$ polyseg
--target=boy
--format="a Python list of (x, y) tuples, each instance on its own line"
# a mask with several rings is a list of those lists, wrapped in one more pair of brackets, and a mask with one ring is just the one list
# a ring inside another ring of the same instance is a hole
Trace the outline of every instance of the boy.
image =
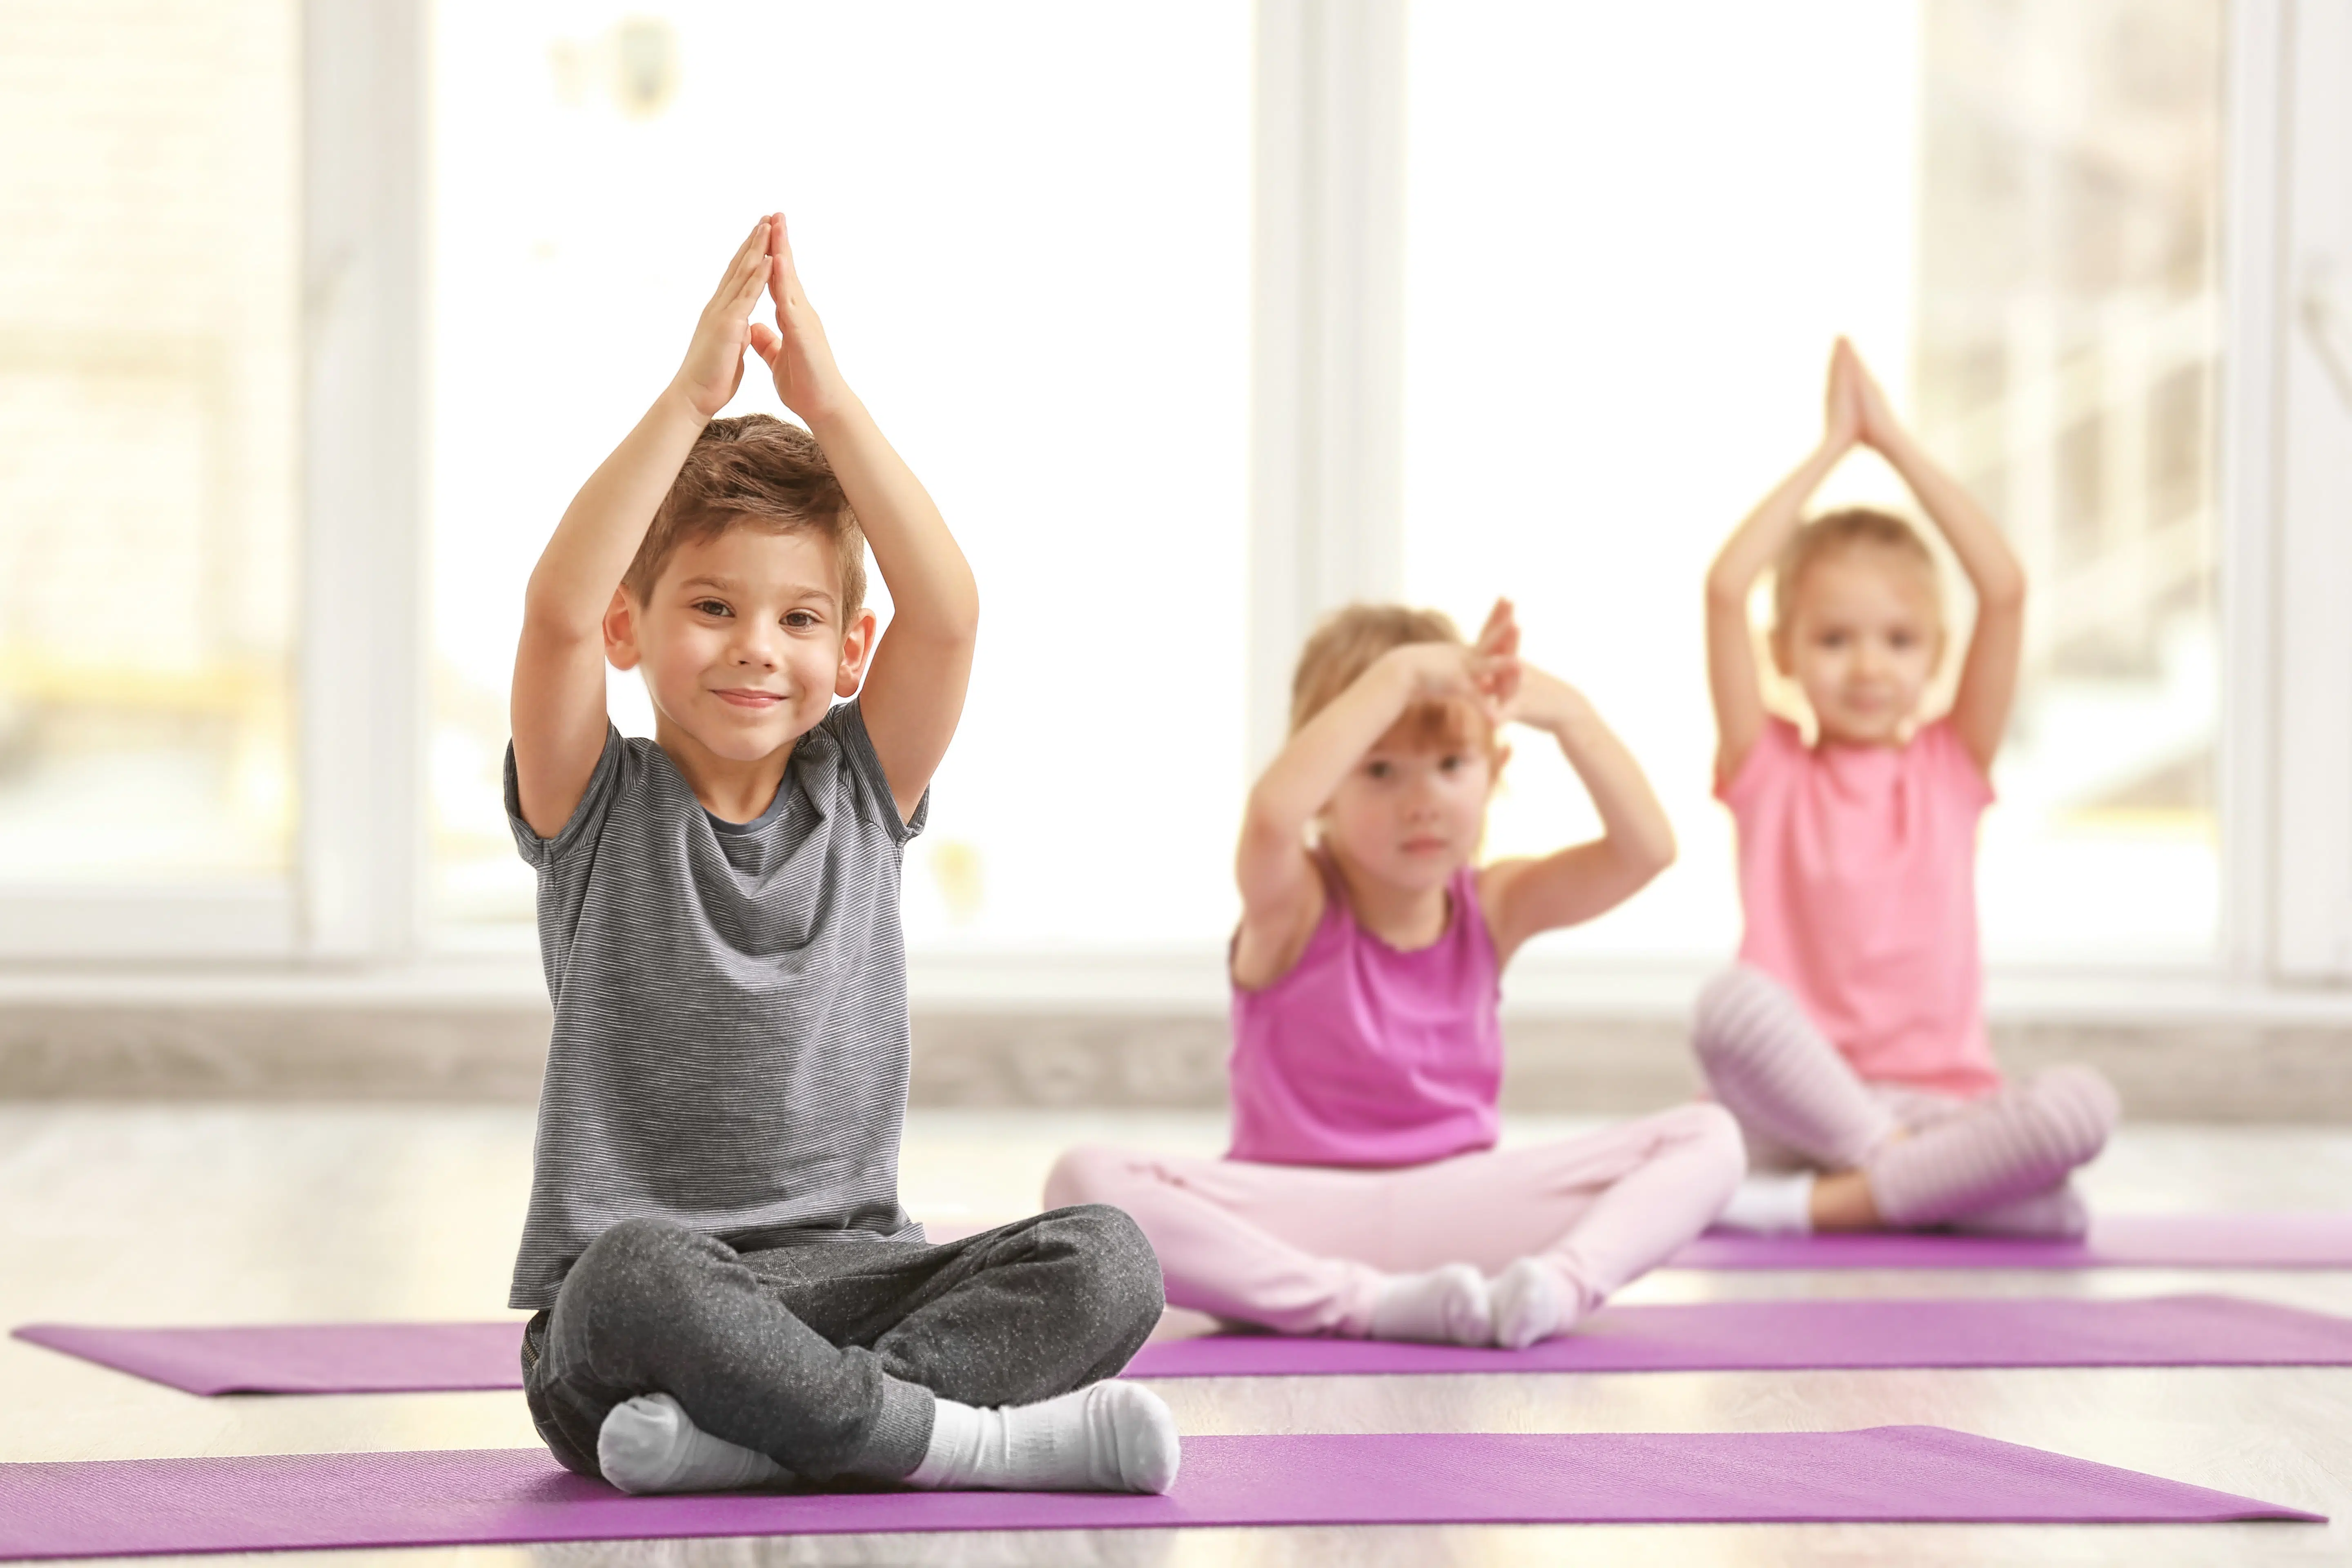
[[(978, 595), (968, 565), (930, 500), (842, 379), (793, 268), (781, 214), (755, 225), (699, 319), (680, 372), (566, 510), (530, 579), (515, 669), (506, 799), (520, 854), (539, 871), (539, 925), (555, 1021), (540, 1112), (533, 1188), (509, 1304), (533, 1310), (521, 1357), (535, 1426), (562, 1464), (635, 1493), (852, 1479), (925, 1486), (1165, 1491), (1179, 1458), (1173, 1421), (1149, 1391), (1112, 1381), (1157, 1321), (1162, 1292), (1157, 1258), (1124, 1213), (1096, 1205), (1062, 1211), (935, 1247), (898, 1205), (895, 1172), (908, 1071), (908, 1025), (897, 894), (902, 847), (922, 826), (928, 784), (961, 717), (975, 637)], [(623, 740), (604, 714), (606, 659), (642, 671), (658, 719), (654, 742)], [(806, 432), (765, 416), (716, 419), (740, 385), (746, 346), (760, 353)], [(861, 600), (868, 542), (897, 607), (887, 640)], [(775, 301), (774, 328), (749, 320), (763, 285)]]

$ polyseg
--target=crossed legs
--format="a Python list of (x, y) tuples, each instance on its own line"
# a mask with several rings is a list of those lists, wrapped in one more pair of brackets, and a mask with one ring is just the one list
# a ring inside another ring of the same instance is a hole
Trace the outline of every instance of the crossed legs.
[(1813, 1189), (1813, 1220), (1825, 1228), (1917, 1228), (1950, 1224), (1978, 1228), (2079, 1235), (2085, 1219), (2066, 1182), (2070, 1173), (2100, 1152), (2118, 1119), (2117, 1098), (2101, 1076), (2079, 1066), (2054, 1068), (1980, 1100), (1964, 1101), (1874, 1088), (1861, 1080), (1783, 987), (1754, 969), (1737, 965), (1710, 983), (1699, 998), (1695, 1034), (1696, 1054), (1716, 1098), (1737, 1117), (1762, 1164), (1779, 1154), (1796, 1164), (1829, 1173)]

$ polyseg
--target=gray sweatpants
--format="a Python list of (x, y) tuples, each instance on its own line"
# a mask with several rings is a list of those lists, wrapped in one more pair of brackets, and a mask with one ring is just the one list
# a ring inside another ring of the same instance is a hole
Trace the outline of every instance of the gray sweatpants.
[(554, 1306), (529, 1321), (521, 1352), (527, 1400), (539, 1433), (567, 1468), (593, 1477), (600, 1426), (613, 1406), (645, 1393), (668, 1393), (700, 1429), (764, 1454), (805, 1480), (901, 1479), (919, 1464), (929, 1445), (936, 1395), (982, 1406), (1037, 1402), (1118, 1373), (1156, 1326), (1163, 1302), (1161, 1271), (1148, 1240), (1122, 1210), (1094, 1205), (1063, 1208), (944, 1245), (839, 1240), (745, 1252), (667, 1220), (627, 1219), (595, 1239), (563, 1278)]

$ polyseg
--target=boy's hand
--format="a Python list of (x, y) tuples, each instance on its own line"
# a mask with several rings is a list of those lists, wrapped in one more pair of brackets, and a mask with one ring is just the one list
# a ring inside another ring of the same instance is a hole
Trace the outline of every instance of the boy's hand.
[(1866, 438), (1861, 384), (1867, 376), (1849, 341), (1842, 335), (1833, 343), (1825, 403), (1824, 446), (1841, 452)]
[(783, 216), (779, 212), (766, 220), (770, 239), (765, 282), (774, 304), (775, 326), (752, 324), (749, 342), (772, 370), (776, 391), (786, 406), (813, 426), (849, 397), (819, 320), (803, 293), (791, 254)]
[(769, 218), (762, 218), (737, 251), (711, 300), (704, 306), (687, 353), (672, 385), (704, 419), (715, 418), (733, 398), (743, 374), (743, 350), (753, 341), (749, 313), (767, 276)]

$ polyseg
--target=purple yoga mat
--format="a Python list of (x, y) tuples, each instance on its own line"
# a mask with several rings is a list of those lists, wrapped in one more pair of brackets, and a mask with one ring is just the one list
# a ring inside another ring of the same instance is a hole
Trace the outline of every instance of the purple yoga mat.
[(1669, 1258), (1664, 1267), (1717, 1270), (1849, 1268), (2110, 1268), (2352, 1269), (2352, 1211), (2266, 1212), (2102, 1215), (2095, 1219), (2089, 1237), (2083, 1242), (2060, 1242), (1932, 1233), (1880, 1233), (1769, 1237), (1711, 1230)]
[(1833, 1433), (1496, 1435), (1493, 1434), (1209, 1436), (1187, 1440), (1181, 1474), (1171, 1495), (864, 1492), (632, 1499), (562, 1469), (541, 1450), (481, 1450), (0, 1465), (0, 1559), (845, 1532), (1391, 1523), (1799, 1521), (2208, 1522), (2260, 1519), (2322, 1521), (2319, 1515), (1934, 1426), (1893, 1426)]
[(1596, 1314), (1572, 1332), (1520, 1352), (1374, 1341), (1257, 1335), (1219, 1335), (1149, 1343), (1126, 1370), (1133, 1377), (1439, 1373), (1617, 1373), (1706, 1370), (2105, 1366), (2352, 1365), (2352, 1320), (2217, 1295), (2184, 1295), (2139, 1300), (2020, 1299), (1756, 1300), (1612, 1308)]
[[(2132, 1300), (2025, 1299), (1755, 1300), (1609, 1308), (1567, 1335), (1523, 1352), (1266, 1335), (1222, 1335), (1148, 1344), (1128, 1369), (1138, 1377), (1474, 1373), (1615, 1372), (1818, 1368), (2221, 1365), (2352, 1365), (2352, 1320), (2213, 1294)], [(518, 1324), (401, 1323), (215, 1329), (109, 1329), (32, 1325), (17, 1336), (195, 1394), (424, 1392), (519, 1387)]]
[(30, 1324), (13, 1331), (16, 1337), (191, 1393), (356, 1394), (519, 1389), (521, 1323), (512, 1320), (489, 1322), (408, 1322), (144, 1329), (50, 1324)]

